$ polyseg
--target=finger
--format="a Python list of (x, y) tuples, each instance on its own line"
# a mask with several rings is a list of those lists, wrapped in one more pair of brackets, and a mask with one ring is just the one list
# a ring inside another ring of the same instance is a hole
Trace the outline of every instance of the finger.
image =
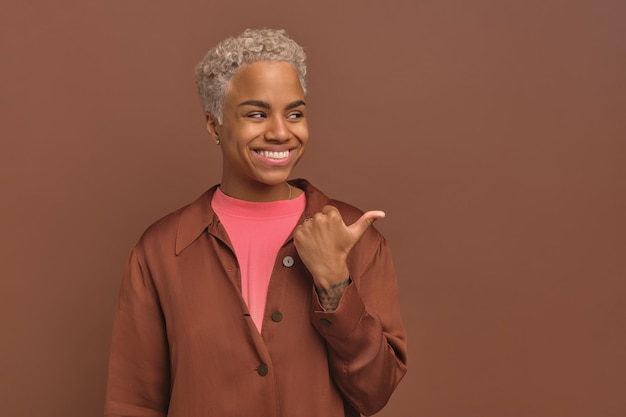
[(365, 213), (351, 225), (348, 227), (357, 238), (360, 238), (367, 229), (370, 226), (377, 220), (385, 217), (385, 212), (378, 210), (373, 210)]
[(327, 215), (333, 212), (339, 213), (338, 209), (335, 206), (327, 205), (323, 207), (321, 211), (323, 214)]
[(335, 222), (339, 221), (343, 223), (342, 217), (338, 209), (334, 206), (326, 205), (318, 212), (313, 215), (314, 220), (321, 225), (326, 224), (331, 224)]

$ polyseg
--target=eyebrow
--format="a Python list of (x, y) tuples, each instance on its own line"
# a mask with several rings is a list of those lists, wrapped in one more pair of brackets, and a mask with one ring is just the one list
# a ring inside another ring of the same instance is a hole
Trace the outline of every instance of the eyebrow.
[[(271, 107), (269, 103), (263, 101), (257, 100), (248, 100), (243, 102), (238, 105), (239, 107), (247, 105), (258, 107), (266, 109), (271, 109)], [(288, 104), (285, 109), (290, 109), (301, 106), (305, 106), (307, 104), (302, 100), (298, 100)]]

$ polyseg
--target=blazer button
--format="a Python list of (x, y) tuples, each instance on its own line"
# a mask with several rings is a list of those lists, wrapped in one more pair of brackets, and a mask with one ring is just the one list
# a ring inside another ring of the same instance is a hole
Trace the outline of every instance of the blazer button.
[(260, 364), (258, 368), (257, 369), (257, 373), (261, 376), (265, 376), (267, 375), (269, 370), (267, 365), (265, 364)]
[(283, 265), (286, 267), (291, 267), (294, 265), (294, 261), (293, 257), (289, 256), (287, 256), (283, 258)]
[(283, 318), (283, 316), (282, 312), (278, 311), (274, 311), (271, 316), (272, 321), (276, 322), (280, 322)]

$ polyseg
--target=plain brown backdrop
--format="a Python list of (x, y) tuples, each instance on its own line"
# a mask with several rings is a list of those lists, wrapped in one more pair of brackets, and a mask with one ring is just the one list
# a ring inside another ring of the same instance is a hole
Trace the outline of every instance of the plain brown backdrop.
[(124, 261), (131, 246), (150, 222), (192, 200), (220, 178), (220, 154), (203, 129), (204, 120), (193, 82), (193, 67), (214, 43), (247, 27), (283, 27), (306, 48), (309, 57), (310, 91), (308, 102), (311, 132), (311, 148), (295, 175), (306, 177), (326, 192), (365, 209), (386, 209), (387, 219), (376, 224), (390, 240), (399, 273), (402, 308), (410, 339), (410, 371), (380, 416), (407, 417), (489, 416), (618, 417), (626, 416), (626, 46), (626, 3), (620, 0), (566, 1), (562, 0), (320, 1), (69, 1), (22, 1), (3, 5), (0, 12), (1, 52), (0, 60), (1, 278), (0, 408), (3, 416), (91, 417), (101, 415), (112, 318)]

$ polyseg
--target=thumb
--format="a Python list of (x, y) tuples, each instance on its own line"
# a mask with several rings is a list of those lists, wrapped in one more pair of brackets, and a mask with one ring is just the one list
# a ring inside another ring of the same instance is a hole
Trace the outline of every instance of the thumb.
[(368, 227), (372, 225), (376, 220), (381, 219), (385, 217), (385, 212), (378, 210), (374, 210), (366, 212), (349, 227), (350, 230), (353, 234), (358, 240), (364, 234)]

